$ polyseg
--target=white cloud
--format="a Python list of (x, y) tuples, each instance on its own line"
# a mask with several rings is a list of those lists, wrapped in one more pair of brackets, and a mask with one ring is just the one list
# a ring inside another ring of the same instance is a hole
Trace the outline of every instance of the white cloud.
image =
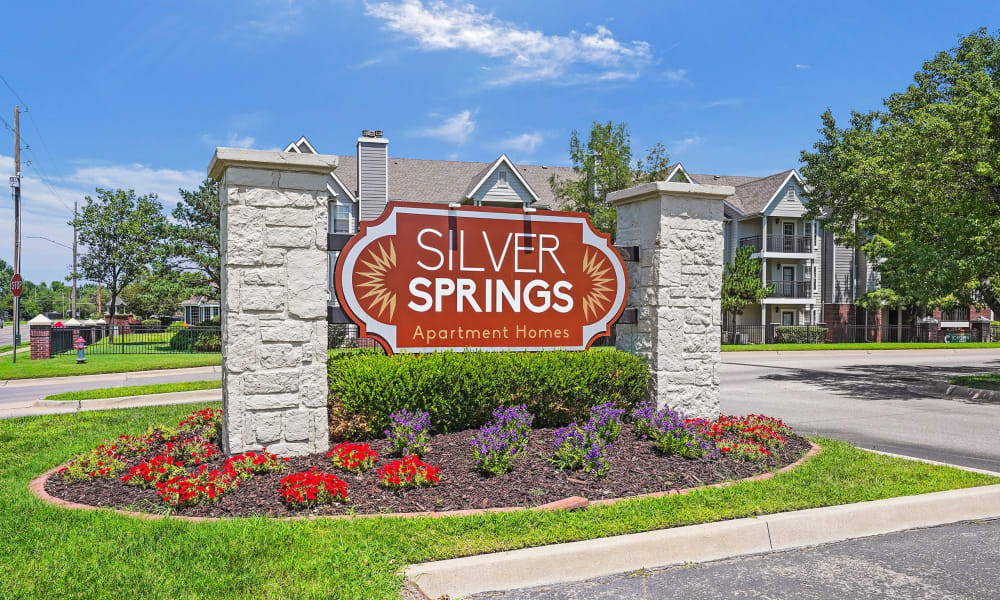
[(367, 14), (384, 21), (386, 27), (414, 40), (424, 50), (463, 50), (498, 60), (500, 68), (492, 83), (500, 86), (525, 81), (553, 80), (562, 83), (573, 83), (597, 79), (607, 74), (637, 72), (653, 62), (650, 43), (643, 41), (620, 42), (606, 26), (598, 25), (589, 33), (571, 31), (566, 35), (547, 35), (540, 31), (528, 29), (498, 18), (494, 14), (481, 12), (472, 4), (451, 5), (438, 1), (404, 0), (400, 2), (380, 2), (367, 5)]
[(637, 80), (640, 74), (637, 72), (631, 72), (612, 71), (601, 74), (598, 79), (602, 81), (625, 80)]
[(702, 145), (705, 140), (702, 136), (694, 135), (672, 142), (670, 149), (672, 153), (681, 153), (692, 147)]
[(385, 57), (381, 56), (364, 60), (356, 64), (347, 67), (351, 70), (360, 70), (383, 63), (385, 61)]
[(290, 0), (255, 0), (242, 3), (238, 12), (242, 14), (251, 14), (250, 18), (235, 23), (228, 28), (223, 28), (220, 37), (224, 40), (231, 41), (243, 44), (260, 40), (271, 42), (280, 39), (289, 37), (299, 31), (304, 23), (303, 13), (300, 2), (294, 2)]
[(230, 133), (227, 138), (219, 138), (206, 134), (202, 134), (201, 139), (206, 145), (214, 147), (220, 146), (224, 147), (243, 148), (251, 148), (256, 141), (254, 137), (250, 136), (241, 136), (235, 133)]
[(196, 189), (206, 175), (204, 171), (194, 170), (159, 169), (138, 163), (123, 165), (111, 165), (78, 167), (70, 176), (59, 178), (59, 181), (74, 184), (85, 190), (86, 194), (94, 195), (95, 188), (110, 188), (133, 189), (138, 195), (156, 193), (163, 204), (169, 208), (180, 200), (178, 189)]
[(472, 118), (472, 111), (468, 110), (463, 111), (446, 119), (440, 126), (424, 129), (421, 133), (426, 136), (438, 138), (443, 140), (460, 144), (464, 144), (476, 128), (476, 123)]
[(742, 103), (742, 101), (738, 99), (730, 98), (728, 99), (722, 99), (706, 103), (703, 107), (707, 109), (719, 107), (740, 106)]
[(675, 69), (666, 71), (662, 74), (664, 78), (671, 82), (693, 85), (687, 78), (687, 70), (683, 69)]
[(524, 133), (501, 141), (500, 144), (504, 149), (511, 149), (528, 154), (532, 154), (535, 150), (544, 141), (543, 134), (536, 132), (531, 133)]
[(807, 64), (803, 64), (797, 63), (794, 65), (796, 69), (802, 70), (811, 68), (811, 66)]

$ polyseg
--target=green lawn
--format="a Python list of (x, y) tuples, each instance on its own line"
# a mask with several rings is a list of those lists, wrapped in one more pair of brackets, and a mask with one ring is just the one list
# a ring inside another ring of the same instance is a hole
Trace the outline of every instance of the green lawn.
[(30, 360), (27, 354), (19, 355), (17, 363), (13, 364), (11, 355), (0, 357), (0, 380), (68, 376), (86, 374), (113, 373), (136, 371), (191, 367), (221, 364), (221, 353), (196, 353), (191, 354), (97, 355), (87, 356), (86, 364), (76, 365), (75, 355), (66, 354), (44, 360)]
[[(0, 346), (0, 353), (8, 352), (13, 350), (14, 348), (13, 344), (4, 345)], [(18, 350), (30, 347), (30, 343), (24, 342), (18, 346)]]
[(93, 399), (115, 398), (128, 396), (156, 394), (214, 389), (220, 389), (222, 385), (221, 379), (213, 380), (156, 384), (137, 386), (130, 386), (103, 388), (68, 392), (47, 396), (44, 400), (73, 401)]
[(961, 386), (984, 389), (991, 390), (1000, 390), (1000, 374), (980, 374), (969, 376), (960, 376), (951, 378), (950, 382)]
[(736, 345), (722, 345), (720, 349), (724, 352), (747, 351), (794, 351), (817, 350), (900, 350), (923, 349), (943, 349), (1000, 348), (1000, 342), (971, 342), (967, 343), (829, 343), (807, 344), (758, 344)]
[(124, 433), (139, 433), (151, 424), (177, 422), (192, 406), (166, 406), (15, 419), (0, 421), (0, 590), (8, 598), (217, 598), (259, 600), (283, 598), (396, 599), (404, 567), (410, 563), (798, 509), (996, 483), (997, 478), (868, 453), (839, 442), (818, 440), (827, 449), (802, 467), (769, 480), (655, 499), (644, 499), (572, 512), (523, 511), (467, 517), (440, 518), (274, 521), (256, 518), (197, 523), (129, 518), (109, 511), (74, 511), (43, 504), (26, 490), (31, 478), (106, 439)]

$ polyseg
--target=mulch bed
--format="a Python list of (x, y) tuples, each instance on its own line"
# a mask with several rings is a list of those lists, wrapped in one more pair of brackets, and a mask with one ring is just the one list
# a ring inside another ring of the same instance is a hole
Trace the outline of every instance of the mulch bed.
[[(216, 502), (177, 509), (173, 513), (188, 516), (221, 517), (260, 515), (273, 516), (363, 514), (463, 510), (516, 506), (538, 506), (573, 496), (582, 496), (591, 501), (701, 486), (749, 477), (791, 464), (807, 453), (811, 444), (799, 436), (790, 436), (784, 448), (775, 452), (765, 462), (748, 462), (726, 457), (715, 460), (693, 460), (659, 454), (649, 441), (637, 439), (630, 423), (625, 425), (610, 454), (612, 467), (605, 478), (595, 478), (583, 472), (559, 471), (550, 462), (554, 429), (533, 429), (528, 450), (516, 463), (512, 471), (497, 477), (484, 477), (475, 468), (471, 446), (474, 430), (433, 436), (423, 461), (441, 468), (441, 482), (433, 487), (392, 491), (379, 486), (377, 468), (393, 460), (386, 439), (368, 442), (380, 453), (374, 467), (360, 475), (339, 471), (321, 454), (289, 459), (286, 472), (259, 474)], [(56, 474), (46, 481), (45, 491), (56, 498), (88, 505), (158, 513), (167, 512), (168, 507), (154, 491), (126, 485), (119, 479), (98, 479), (66, 483)], [(288, 474), (315, 467), (335, 474), (349, 484), (350, 501), (298, 510), (287, 508), (279, 498), (280, 480)], [(207, 464), (211, 468), (221, 466), (222, 458)], [(129, 468), (144, 459), (130, 459)], [(155, 447), (147, 456), (156, 456)]]

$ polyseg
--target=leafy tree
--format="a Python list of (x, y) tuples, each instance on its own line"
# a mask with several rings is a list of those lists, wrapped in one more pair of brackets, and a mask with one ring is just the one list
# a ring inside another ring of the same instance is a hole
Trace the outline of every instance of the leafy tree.
[(1000, 136), (1000, 37), (981, 29), (959, 40), (958, 46), (940, 53), (925, 63), (906, 90), (888, 96), (880, 110), (864, 113), (852, 112), (848, 127), (839, 128), (829, 109), (822, 116), (821, 136), (811, 151), (802, 151), (803, 174), (809, 183), (810, 217), (826, 214), (826, 226), (841, 243), (863, 248), (878, 270), (883, 287), (892, 291), (863, 299), (873, 307), (884, 302), (905, 303), (926, 307), (958, 303), (984, 304), (1000, 315)]
[(180, 303), (200, 291), (204, 279), (198, 273), (183, 273), (167, 269), (151, 270), (144, 273), (133, 283), (122, 289), (121, 296), (133, 314), (140, 318), (145, 319), (155, 315), (173, 315), (178, 311)]
[(182, 199), (171, 213), (175, 223), (170, 223), (167, 228), (167, 242), (164, 247), (165, 264), (176, 269), (195, 272), (202, 276), (199, 292), (210, 295), (217, 296), (221, 287), (220, 264), (221, 249), (220, 234), (220, 208), (218, 182), (206, 178), (196, 191), (179, 190)]
[(773, 292), (773, 286), (769, 286), (762, 283), (762, 261), (758, 258), (752, 258), (753, 248), (749, 246), (740, 246), (736, 251), (733, 262), (724, 269), (721, 293), (721, 307), (724, 314), (733, 315), (741, 314), (747, 305), (756, 304)]
[(97, 188), (97, 199), (86, 195), (84, 204), (75, 222), (79, 233), (79, 243), (84, 249), (79, 261), (79, 270), (83, 277), (91, 281), (101, 282), (109, 296), (108, 306), (112, 324), (115, 316), (117, 299), (123, 288), (133, 283), (145, 272), (149, 263), (155, 258), (166, 224), (161, 205), (155, 194), (137, 196), (133, 190), (106, 190)]
[(558, 179), (553, 175), (549, 180), (553, 192), (562, 205), (572, 210), (587, 213), (598, 230), (609, 233), (614, 237), (616, 225), (616, 212), (606, 201), (608, 194), (640, 183), (665, 179), (670, 160), (662, 143), (658, 143), (648, 150), (646, 159), (633, 163), (630, 133), (625, 122), (615, 124), (610, 121), (606, 123), (593, 122), (589, 136), (585, 143), (575, 129), (570, 135), (570, 156), (575, 171), (581, 175), (576, 181)]

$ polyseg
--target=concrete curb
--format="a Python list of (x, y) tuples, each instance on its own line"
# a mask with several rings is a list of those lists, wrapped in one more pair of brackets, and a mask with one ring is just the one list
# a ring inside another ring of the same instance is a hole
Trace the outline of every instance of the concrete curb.
[(410, 585), (428, 598), (463, 596), (482, 592), (525, 588), (583, 580), (646, 568), (657, 568), (679, 563), (702, 562), (743, 555), (789, 549), (969, 520), (1000, 517), (1000, 484), (843, 505), (811, 509), (576, 542), (411, 565), (405, 572)]
[(932, 387), (937, 391), (950, 396), (960, 397), (991, 402), (1000, 402), (1000, 391), (966, 387), (946, 382), (935, 382)]

